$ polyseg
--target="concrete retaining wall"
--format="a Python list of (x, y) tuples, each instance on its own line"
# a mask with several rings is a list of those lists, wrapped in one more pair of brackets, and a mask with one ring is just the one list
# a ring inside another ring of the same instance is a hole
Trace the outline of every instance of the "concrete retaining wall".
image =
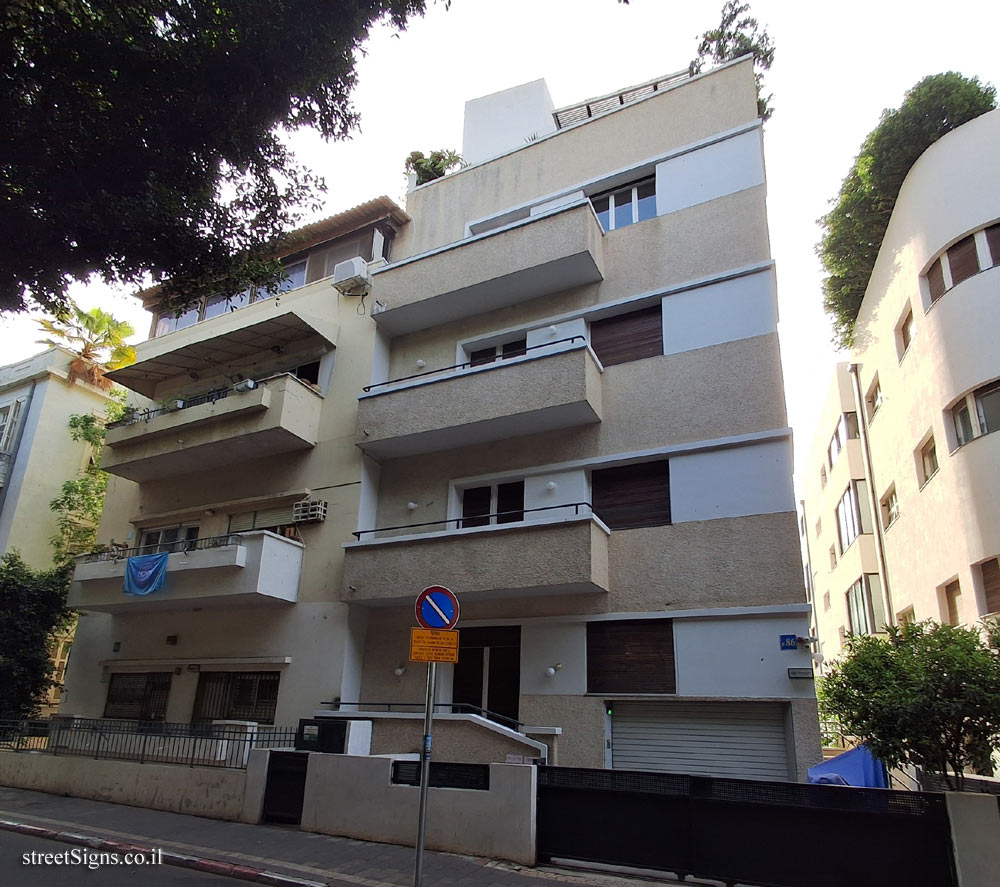
[[(392, 758), (310, 754), (301, 826), (309, 831), (373, 841), (413, 846), (416, 837), (419, 791), (418, 787), (391, 784)], [(506, 859), (530, 865), (535, 863), (536, 768), (528, 765), (490, 764), (490, 790), (429, 789), (426, 842), (427, 849)], [(251, 769), (267, 751), (251, 752)], [(255, 808), (248, 794), (247, 810)], [(263, 780), (253, 780), (258, 786)]]
[(243, 770), (214, 767), (190, 767), (166, 764), (141, 763), (118, 760), (99, 760), (78, 756), (56, 756), (46, 753), (0, 752), (0, 785), (225, 820), (241, 819), (247, 776)]

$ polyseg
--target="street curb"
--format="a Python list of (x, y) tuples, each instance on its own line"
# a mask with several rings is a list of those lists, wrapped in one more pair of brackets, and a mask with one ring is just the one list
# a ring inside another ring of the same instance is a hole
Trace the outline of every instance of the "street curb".
[[(327, 883), (289, 876), (252, 867), (167, 851), (159, 850), (163, 864), (176, 866), (275, 887), (328, 887)], [(87, 847), (97, 850), (119, 853), (150, 853), (154, 851), (152, 847), (104, 839), (93, 836), (64, 831), (59, 831), (9, 820), (0, 819), (0, 830)]]

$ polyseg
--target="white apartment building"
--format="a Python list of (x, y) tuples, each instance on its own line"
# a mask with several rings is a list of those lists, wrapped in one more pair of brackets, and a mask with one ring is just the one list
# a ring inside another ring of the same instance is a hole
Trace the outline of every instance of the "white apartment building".
[[(333, 218), (285, 260), (291, 287), (279, 297), (219, 308), (209, 296), (186, 318), (167, 317), (117, 381), (162, 403), (153, 415), (109, 432), (106, 467), (121, 478), (106, 507), (101, 537), (170, 550), (166, 588), (142, 598), (122, 595), (123, 561), (84, 557), (77, 570), (72, 602), (83, 611), (64, 713), (188, 721), (229, 717), (285, 724), (313, 714), (370, 723), (372, 753), (411, 752), (418, 746), (425, 668), (407, 662), (414, 598), (428, 584), (446, 584), (462, 601), (460, 662), (441, 669), (435, 759), (475, 761), (528, 756), (570, 766), (631, 768), (799, 780), (819, 756), (819, 735), (795, 529), (790, 447), (777, 342), (774, 273), (768, 241), (762, 139), (751, 60), (744, 59), (691, 79), (686, 72), (556, 111), (541, 81), (467, 104), (463, 169), (409, 190), (405, 212), (383, 198)], [(366, 297), (337, 294), (329, 277), (336, 263), (359, 253), (369, 264), (371, 287)]]
[(888, 624), (917, 620), (972, 624), (1000, 609), (1000, 438), (991, 432), (1000, 429), (1000, 359), (993, 336), (1000, 316), (1000, 184), (995, 159), (1000, 149), (1000, 112), (992, 111), (945, 135), (920, 157), (904, 180), (857, 321), (856, 346), (850, 362), (838, 365), (813, 442), (803, 484), (804, 528), (809, 548), (816, 624), (826, 659), (837, 657), (847, 634), (876, 632)]

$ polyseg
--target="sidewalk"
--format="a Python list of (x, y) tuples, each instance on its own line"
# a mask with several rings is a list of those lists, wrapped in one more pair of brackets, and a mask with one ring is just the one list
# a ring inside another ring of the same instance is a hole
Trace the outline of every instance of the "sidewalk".
[[(56, 831), (151, 847), (190, 857), (275, 873), (337, 887), (405, 887), (412, 884), (414, 849), (303, 832), (294, 829), (242, 824), (10, 788), (0, 787), (0, 819)], [(424, 862), (424, 884), (428, 887), (528, 887), (630, 884), (635, 883), (615, 877), (529, 869), (506, 862), (427, 851)]]

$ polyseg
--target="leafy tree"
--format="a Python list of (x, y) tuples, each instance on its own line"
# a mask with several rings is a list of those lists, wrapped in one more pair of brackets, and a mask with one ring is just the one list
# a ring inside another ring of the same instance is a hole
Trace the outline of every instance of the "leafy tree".
[(423, 153), (418, 151), (411, 152), (404, 163), (406, 172), (416, 174), (418, 185), (443, 177), (451, 169), (464, 163), (461, 156), (452, 150), (442, 149), (431, 152), (427, 158)]
[(853, 345), (855, 322), (901, 185), (913, 164), (926, 149), (946, 133), (996, 107), (996, 89), (990, 85), (982, 85), (977, 78), (966, 78), (953, 71), (924, 78), (907, 92), (899, 109), (884, 110), (879, 124), (866, 138), (842, 185), (833, 209), (820, 220), (824, 233), (817, 252), (828, 275), (823, 282), (824, 306), (832, 321), (835, 342), (844, 347)]
[(820, 703), (824, 715), (838, 719), (846, 735), (856, 736), (890, 767), (911, 764), (942, 775), (951, 789), (962, 790), (966, 768), (991, 773), (990, 755), (1000, 747), (1000, 627), (991, 624), (980, 629), (936, 624), (929, 621), (888, 628), (888, 636), (854, 636), (849, 639), (846, 656), (835, 663), (824, 680)]
[(18, 0), (0, 5), (0, 156), (4, 157), (0, 179), (0, 310), (25, 310), (33, 303), (59, 315), (67, 308), (66, 285), (96, 274), (110, 282), (166, 281), (161, 292), (174, 308), (190, 301), (202, 285), (224, 281), (215, 287), (235, 294), (250, 286), (277, 287), (281, 269), (272, 258), (275, 242), (299, 218), (293, 207), (318, 198), (323, 183), (296, 163), (281, 136), (288, 131), (309, 124), (331, 140), (345, 138), (359, 123), (350, 98), (357, 79), (354, 63), (371, 26), (386, 19), (401, 30), (412, 16), (423, 14), (426, 0)]
[(52, 631), (66, 622), (68, 615), (65, 603), (71, 572), (67, 565), (43, 572), (31, 570), (16, 552), (7, 552), (0, 560), (0, 711), (4, 717), (25, 718), (37, 715), (40, 701), (51, 686), (53, 665), (49, 655), (49, 636)]
[(91, 456), (86, 467), (78, 477), (63, 483), (59, 496), (51, 501), (49, 507), (56, 515), (57, 532), (50, 540), (54, 550), (54, 559), (57, 564), (69, 564), (76, 555), (96, 550), (96, 538), (109, 478), (108, 474), (99, 468), (106, 432), (106, 423), (120, 418), (124, 411), (124, 389), (113, 393), (105, 421), (91, 414), (71, 415), (68, 424), (73, 441), (90, 444)]
[(701, 72), (706, 57), (719, 64), (748, 55), (753, 55), (758, 99), (758, 115), (765, 121), (770, 118), (774, 110), (770, 103), (773, 95), (763, 96), (763, 71), (770, 69), (774, 59), (775, 47), (765, 28), (760, 28), (758, 21), (750, 15), (750, 5), (732, 0), (728, 0), (722, 7), (720, 24), (717, 28), (706, 31), (702, 36), (697, 50), (698, 58), (690, 63), (691, 75)]
[(78, 356), (70, 364), (69, 378), (72, 383), (79, 377), (104, 390), (110, 390), (112, 382), (104, 376), (106, 372), (129, 365), (136, 360), (135, 349), (124, 341), (134, 333), (134, 329), (128, 322), (116, 320), (111, 314), (97, 307), (85, 312), (73, 300), (68, 300), (68, 312), (60, 317), (41, 319), (38, 325), (50, 336), (38, 343), (67, 348)]

